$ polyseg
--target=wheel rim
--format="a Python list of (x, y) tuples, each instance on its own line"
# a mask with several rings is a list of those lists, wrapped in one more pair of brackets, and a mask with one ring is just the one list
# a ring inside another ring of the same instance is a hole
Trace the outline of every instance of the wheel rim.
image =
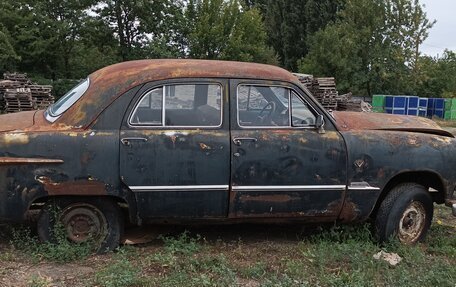
[(105, 237), (107, 228), (106, 220), (102, 212), (97, 208), (89, 204), (79, 203), (78, 204), (74, 204), (67, 207), (63, 210), (60, 219), (66, 231), (66, 236), (70, 241), (78, 243), (85, 242), (88, 240), (92, 240), (99, 244)]
[(399, 223), (399, 239), (402, 243), (411, 244), (417, 242), (421, 236), (426, 224), (426, 212), (423, 204), (414, 200), (405, 210)]

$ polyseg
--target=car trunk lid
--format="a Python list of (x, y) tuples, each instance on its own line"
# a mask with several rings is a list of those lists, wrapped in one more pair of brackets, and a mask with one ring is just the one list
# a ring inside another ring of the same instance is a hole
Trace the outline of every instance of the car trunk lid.
[(0, 132), (5, 132), (16, 131), (24, 130), (33, 126), (35, 121), (34, 122), (34, 117), (37, 112), (38, 111), (28, 111), (24, 112), (15, 113), (0, 115)]

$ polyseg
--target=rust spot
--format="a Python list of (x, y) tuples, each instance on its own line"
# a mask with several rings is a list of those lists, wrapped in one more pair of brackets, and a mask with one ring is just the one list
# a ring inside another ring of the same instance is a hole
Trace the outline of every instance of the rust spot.
[(380, 168), (377, 172), (377, 178), (380, 179), (384, 178), (385, 176), (385, 172), (383, 168)]
[(212, 148), (204, 143), (200, 143), (199, 145), (202, 150), (211, 150)]
[(348, 199), (347, 199), (344, 204), (339, 216), (339, 219), (343, 222), (351, 222), (355, 220), (358, 216), (359, 211), (355, 203), (352, 202)]
[(268, 202), (285, 203), (296, 200), (300, 200), (300, 198), (298, 197), (294, 197), (287, 195), (283, 195), (277, 194), (279, 195), (261, 195), (257, 196), (241, 195), (239, 199), (241, 203), (242, 202)]
[(48, 194), (53, 196), (56, 195), (106, 195), (105, 184), (101, 182), (92, 180), (85, 180), (71, 181), (59, 183), (54, 182), (47, 177), (41, 176), (37, 178), (38, 182), (42, 183), (45, 190)]
[(416, 117), (375, 113), (345, 112), (334, 112), (334, 118), (336, 119), (338, 128), (345, 131), (352, 130), (381, 130), (400, 131), (419, 132), (442, 135), (443, 136), (454, 137), (452, 134), (444, 130), (437, 124), (433, 121), (422, 117)]
[(34, 124), (34, 116), (36, 112), (37, 111), (27, 111), (29, 112), (14, 113), (2, 115), (2, 119), (0, 123), (0, 132), (5, 132), (17, 130), (23, 130), (30, 127)]
[[(300, 85), (300, 83), (297, 78), (287, 71), (278, 67), (260, 64), (223, 61), (194, 60), (182, 59), (176, 59), (172, 60), (148, 60), (130, 61), (109, 66), (97, 71), (89, 76), (91, 83), (88, 90), (80, 101), (70, 108), (54, 125), (61, 123), (68, 125), (76, 124), (84, 128), (88, 127), (97, 117), (101, 112), (120, 96), (130, 89), (143, 83), (174, 78), (212, 78), (216, 77), (243, 78), (255, 79), (259, 78), (277, 81), (291, 82)], [(219, 70), (222, 65), (223, 71)]]

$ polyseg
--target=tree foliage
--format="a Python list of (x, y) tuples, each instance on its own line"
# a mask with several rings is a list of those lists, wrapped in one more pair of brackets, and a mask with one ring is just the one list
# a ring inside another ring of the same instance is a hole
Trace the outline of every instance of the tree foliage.
[(267, 0), (263, 7), (265, 24), (269, 37), (269, 42), (278, 55), (281, 65), (290, 70), (297, 71), (297, 63), (299, 59), (307, 55), (309, 48), (309, 38), (317, 31), (323, 28), (329, 23), (335, 19), (337, 11), (342, 7), (343, 1), (335, 0)]
[(17, 55), (8, 37), (4, 32), (0, 31), (0, 73), (2, 73), (8, 70), (10, 70), (14, 68), (16, 64), (20, 59)]
[(73, 83), (63, 79), (79, 79), (104, 66), (121, 61), (144, 58), (193, 58), (234, 60), (278, 64), (290, 70), (325, 76), (336, 76), (340, 89), (360, 94), (386, 93), (413, 94), (430, 96), (455, 95), (455, 53), (448, 50), (442, 58), (423, 57), (419, 52), (419, 47), (426, 38), (434, 22), (429, 20), (418, 0), (141, 0), (2, 0), (0, 4), (0, 72), (15, 69), (41, 79), (52, 79), (54, 86), (58, 83)]
[(419, 47), (426, 37), (433, 23), (428, 20), (422, 8), (417, 0), (346, 0), (345, 9), (340, 12), (336, 21), (314, 35), (311, 40), (311, 46), (309, 54), (300, 62), (300, 70), (304, 72), (312, 72), (318, 75), (335, 75), (342, 88), (362, 94), (385, 93), (395, 94), (416, 92), (418, 81), (418, 75)]
[(190, 3), (188, 13), (192, 13), (192, 17), (188, 17), (193, 24), (194, 29), (189, 33), (189, 44), (190, 56), (194, 58), (215, 59), (226, 59), (243, 61), (266, 62), (275, 63), (275, 57), (274, 53), (266, 44), (267, 39), (260, 13), (256, 8), (244, 9), (238, 0), (202, 0), (195, 4)]

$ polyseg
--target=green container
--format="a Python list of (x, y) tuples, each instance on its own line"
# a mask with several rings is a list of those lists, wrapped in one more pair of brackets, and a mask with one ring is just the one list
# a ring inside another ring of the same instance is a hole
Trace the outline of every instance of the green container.
[(376, 113), (384, 113), (384, 108), (382, 107), (377, 107), (373, 106), (372, 111)]
[(445, 110), (447, 111), (451, 111), (456, 110), (456, 98), (450, 98), (445, 100)]
[(386, 96), (384, 95), (373, 95), (372, 100), (372, 106), (375, 107), (379, 107), (383, 108), (385, 104), (385, 100)]
[(447, 120), (456, 120), (456, 110), (451, 110), (449, 111), (445, 111), (444, 119), (445, 118)]

